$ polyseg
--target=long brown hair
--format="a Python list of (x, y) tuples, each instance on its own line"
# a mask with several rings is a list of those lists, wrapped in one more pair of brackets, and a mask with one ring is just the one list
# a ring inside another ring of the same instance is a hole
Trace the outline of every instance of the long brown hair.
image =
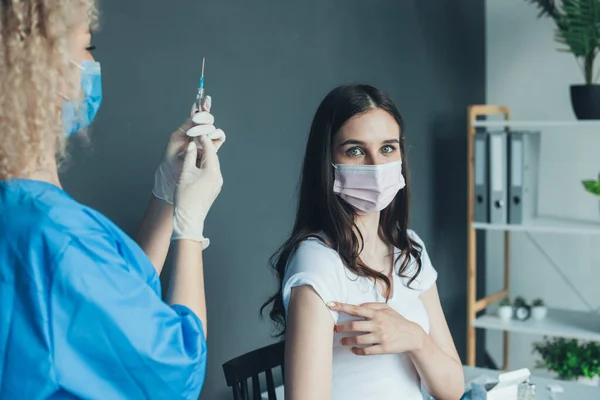
[[(391, 295), (391, 282), (387, 276), (368, 267), (359, 257), (363, 249), (363, 239), (355, 223), (356, 211), (333, 192), (334, 175), (331, 150), (333, 138), (344, 124), (351, 118), (377, 108), (387, 111), (396, 121), (400, 128), (400, 150), (403, 163), (403, 173), (407, 186), (398, 193), (390, 205), (381, 212), (379, 226), (380, 234), (387, 243), (401, 250), (396, 261), (403, 260), (399, 270), (399, 276), (409, 278), (409, 286), (421, 271), (421, 246), (409, 237), (408, 232), (410, 186), (408, 165), (406, 157), (403, 120), (398, 110), (388, 95), (369, 85), (345, 85), (337, 88), (330, 92), (321, 103), (313, 120), (307, 144), (302, 172), (298, 205), (295, 223), (291, 235), (271, 258), (270, 263), (276, 274), (279, 284), (278, 290), (261, 308), (261, 314), (271, 304), (269, 315), (279, 329), (278, 336), (285, 334), (286, 322), (282, 291), (283, 280), (288, 260), (301, 242), (311, 237), (317, 237), (338, 253), (345, 266), (356, 275), (371, 278), (376, 282), (382, 281), (387, 289), (386, 299)], [(411, 258), (416, 260), (417, 270), (411, 277), (406, 275)]]

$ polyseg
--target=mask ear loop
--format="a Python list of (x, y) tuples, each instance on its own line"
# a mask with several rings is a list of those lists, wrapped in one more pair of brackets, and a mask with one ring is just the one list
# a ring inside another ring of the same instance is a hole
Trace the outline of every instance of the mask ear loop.
[(80, 69), (82, 70), (85, 68), (80, 64), (82, 63), (78, 63), (72, 60), (70, 60), (70, 64), (71, 63), (76, 66)]
[[(69, 62), (76, 66), (78, 68), (82, 71), (84, 70), (84, 68), (81, 64), (76, 62), (72, 60), (69, 60)], [(60, 97), (67, 101), (68, 101), (72, 100), (62, 92), (60, 90), (58, 93)]]

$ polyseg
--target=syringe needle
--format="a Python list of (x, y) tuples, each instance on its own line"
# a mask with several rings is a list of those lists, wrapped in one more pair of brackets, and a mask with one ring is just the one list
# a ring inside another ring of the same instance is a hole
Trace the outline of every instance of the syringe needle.
[(204, 83), (205, 61), (205, 57), (203, 57), (202, 68), (202, 70), (199, 84), (196, 97), (196, 108), (198, 111), (202, 111), (205, 90), (204, 89)]

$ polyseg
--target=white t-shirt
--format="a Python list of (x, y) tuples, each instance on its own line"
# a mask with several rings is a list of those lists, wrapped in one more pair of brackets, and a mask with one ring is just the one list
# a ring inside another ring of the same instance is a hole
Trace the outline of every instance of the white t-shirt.
[[(416, 369), (409, 356), (405, 354), (397, 354), (366, 356), (357, 356), (350, 351), (351, 346), (341, 346), (340, 341), (343, 336), (335, 332), (333, 341), (332, 386), (332, 400), (374, 399), (379, 400), (422, 399), (420, 379)], [(332, 301), (358, 305), (368, 302), (385, 302), (385, 298), (380, 294), (372, 280), (355, 275), (345, 267), (336, 251), (328, 247), (319, 240), (311, 238), (304, 241), (289, 259), (283, 282), (283, 301), (287, 313), (292, 288), (305, 285), (312, 286), (325, 303)], [(422, 269), (416, 280), (407, 288), (409, 278), (400, 278), (397, 273), (402, 261), (396, 262), (393, 284), (393, 293), (387, 304), (406, 318), (420, 325), (429, 334), (429, 317), (419, 295), (431, 287), (437, 279), (437, 273), (431, 263), (423, 243), (415, 233), (409, 230), (409, 236), (422, 246)], [(342, 313), (330, 311), (336, 324), (359, 319)], [(404, 275), (413, 276), (417, 266), (416, 261), (412, 259)], [(396, 249), (396, 255), (400, 252)]]

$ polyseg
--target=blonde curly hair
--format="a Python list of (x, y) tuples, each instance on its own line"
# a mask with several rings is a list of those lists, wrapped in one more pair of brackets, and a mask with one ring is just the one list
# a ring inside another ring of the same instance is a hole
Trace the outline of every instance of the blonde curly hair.
[(98, 23), (96, 0), (0, 0), (0, 179), (4, 180), (32, 173), (31, 168), (39, 168), (53, 148), (59, 160), (65, 155), (65, 134), (60, 106), (60, 93), (77, 93), (80, 83), (74, 76), (68, 53), (70, 32), (81, 23), (81, 16), (86, 15), (90, 28), (96, 28)]

